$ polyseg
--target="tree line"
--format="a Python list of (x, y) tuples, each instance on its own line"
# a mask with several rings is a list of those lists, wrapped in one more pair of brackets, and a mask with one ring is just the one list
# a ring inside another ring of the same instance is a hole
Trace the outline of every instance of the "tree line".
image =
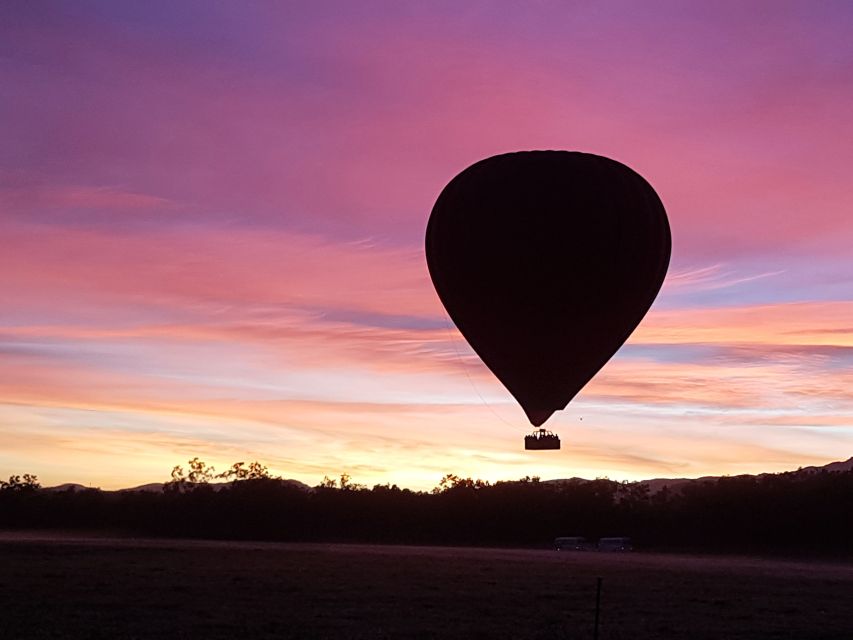
[(195, 457), (185, 468), (177, 465), (160, 492), (106, 492), (95, 489), (56, 491), (40, 490), (37, 477), (25, 474), (0, 483), (0, 527), (96, 530), (135, 535), (297, 541), (548, 547), (556, 536), (584, 536), (591, 539), (610, 536), (630, 536), (637, 549), (730, 552), (781, 552), (853, 556), (853, 471), (807, 471), (693, 481), (651, 494), (647, 483), (618, 482), (607, 479), (544, 482), (535, 477), (495, 483), (447, 474), (431, 492), (410, 491), (388, 483), (367, 488), (344, 474), (312, 488), (271, 475), (262, 463), (236, 463), (222, 474)]

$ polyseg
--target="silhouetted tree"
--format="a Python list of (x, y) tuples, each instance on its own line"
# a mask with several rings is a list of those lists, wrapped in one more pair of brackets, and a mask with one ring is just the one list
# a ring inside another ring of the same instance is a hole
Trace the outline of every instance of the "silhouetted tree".
[(352, 482), (350, 474), (344, 473), (340, 475), (339, 485), (341, 490), (348, 491), (359, 491), (367, 489), (366, 485)]
[(185, 474), (183, 467), (179, 465), (175, 466), (171, 472), (171, 480), (163, 485), (164, 492), (183, 492), (207, 485), (212, 480), (218, 477), (215, 473), (215, 468), (208, 465), (197, 457), (188, 461), (189, 472)]
[(452, 489), (462, 488), (473, 489), (480, 489), (488, 487), (489, 483), (480, 479), (462, 478), (454, 474), (446, 474), (440, 481), (438, 486), (432, 490), (432, 494), (438, 494), (446, 492)]
[(41, 488), (41, 486), (36, 475), (24, 473), (23, 476), (19, 475), (11, 475), (8, 482), (0, 481), (0, 491), (33, 491)]
[(337, 488), (337, 481), (330, 478), (326, 475), (318, 486), (319, 488), (328, 489), (332, 489)]
[(227, 470), (215, 476), (217, 478), (221, 478), (234, 481), (243, 480), (250, 480), (269, 479), (271, 476), (266, 466), (256, 461), (249, 463), (248, 468), (244, 462), (239, 462), (235, 463)]
[[(218, 477), (206, 463), (194, 457), (188, 467), (176, 466), (163, 492), (43, 491), (34, 475), (13, 476), (0, 484), (0, 528), (52, 527), (119, 530), (147, 535), (311, 541), (349, 541), (404, 543), (545, 546), (558, 535), (577, 535), (593, 538), (616, 535), (632, 536), (638, 548), (703, 551), (841, 553), (853, 558), (853, 472), (808, 471), (692, 481), (651, 494), (646, 483), (621, 483), (606, 479), (544, 482), (532, 477), (494, 483), (447, 473), (431, 492), (416, 492), (385, 483), (368, 489), (343, 472), (338, 480), (327, 477), (313, 490), (270, 475), (262, 463), (235, 463)], [(209, 481), (216, 477), (235, 480), (220, 484), (215, 492)]]
[(196, 457), (189, 461), (188, 460), (189, 472), (187, 475), (188, 482), (194, 485), (199, 484), (207, 484), (216, 477), (214, 467), (208, 465), (197, 457)]

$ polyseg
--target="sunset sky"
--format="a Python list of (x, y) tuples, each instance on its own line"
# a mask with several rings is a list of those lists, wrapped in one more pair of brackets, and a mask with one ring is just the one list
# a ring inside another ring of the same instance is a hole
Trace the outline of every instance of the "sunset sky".
[[(46, 486), (71, 481), (110, 489), (166, 480), (172, 467), (197, 455), (222, 470), (235, 461), (261, 460), (275, 473), (311, 484), (346, 471), (356, 482), (430, 489), (446, 472), (486, 479), (605, 477), (622, 480), (781, 471), (848, 458), (853, 454), (853, 8), (851, 2), (212, 2), (152, 2), (3, 0), (0, 14), (0, 475), (34, 472)], [(429, 281), (423, 250), (424, 229), (436, 196), (454, 175), (480, 158), (521, 149), (571, 149), (609, 156), (637, 170), (655, 187), (667, 209), (673, 234), (673, 260), (661, 294), (637, 332), (575, 401), (545, 424), (563, 438), (560, 452), (524, 452), (522, 438), (531, 429), (523, 413), (452, 326)]]

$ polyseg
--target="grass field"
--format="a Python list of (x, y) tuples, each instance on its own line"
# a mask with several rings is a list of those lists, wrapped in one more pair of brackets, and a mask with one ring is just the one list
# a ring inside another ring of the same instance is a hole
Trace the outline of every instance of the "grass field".
[(442, 638), (592, 638), (596, 577), (602, 577), (600, 640), (663, 638), (716, 639), (853, 639), (853, 565), (728, 557), (491, 549), (139, 540), (0, 534), (0, 638), (170, 638)]

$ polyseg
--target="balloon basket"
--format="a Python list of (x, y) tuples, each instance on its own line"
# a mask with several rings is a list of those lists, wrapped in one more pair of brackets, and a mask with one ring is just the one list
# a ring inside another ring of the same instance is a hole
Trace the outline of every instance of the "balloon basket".
[(535, 430), (532, 434), (527, 435), (524, 440), (525, 444), (525, 450), (559, 450), (561, 447), (560, 439), (557, 435), (543, 428)]

